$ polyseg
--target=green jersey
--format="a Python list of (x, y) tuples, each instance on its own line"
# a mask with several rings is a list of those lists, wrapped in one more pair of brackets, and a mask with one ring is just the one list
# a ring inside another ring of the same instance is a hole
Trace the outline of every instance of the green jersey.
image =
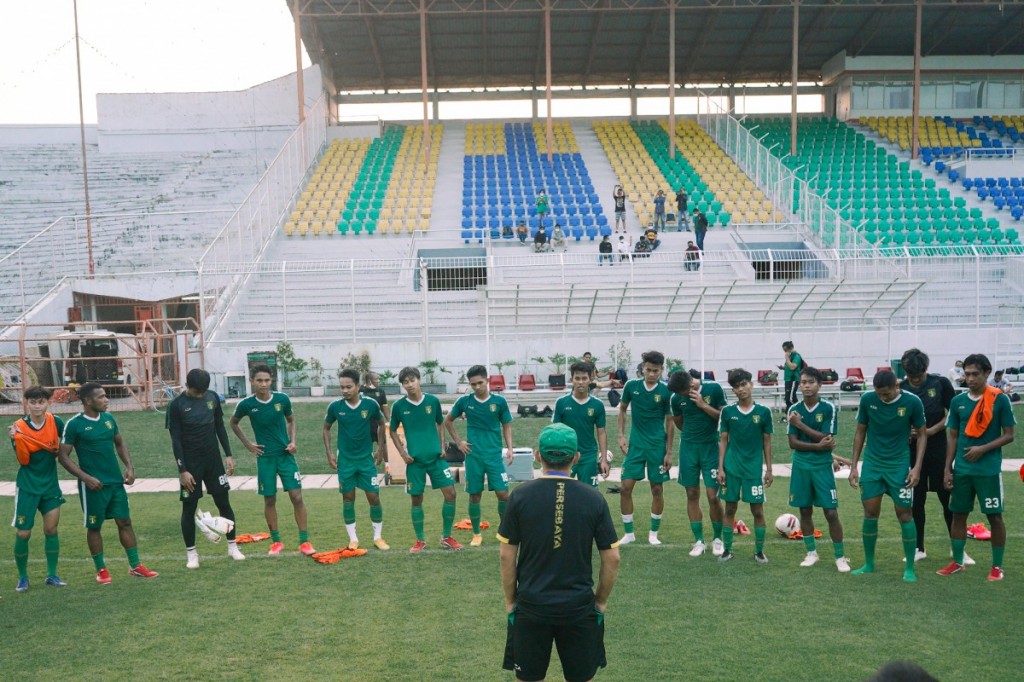
[(978, 461), (970, 462), (963, 457), (966, 448), (990, 443), (1001, 435), (1003, 428), (1015, 425), (1015, 419), (1008, 396), (1002, 393), (996, 397), (993, 407), (993, 418), (980, 437), (973, 438), (966, 435), (965, 430), (973, 413), (979, 406), (980, 399), (974, 399), (966, 392), (953, 397), (946, 423), (947, 428), (957, 431), (956, 452), (953, 468), (959, 474), (966, 474), (978, 476), (989, 476), (1001, 474), (1002, 454), (1001, 448), (986, 452)]
[(77, 414), (66, 423), (61, 442), (74, 447), (80, 467), (84, 472), (96, 478), (103, 484), (122, 484), (124, 480), (116, 452), (114, 439), (119, 433), (115, 419), (109, 413), (103, 412), (95, 418), (89, 418), (83, 413)]
[[(687, 395), (674, 394), (671, 399), (671, 411), (674, 416), (681, 416), (683, 420), (681, 432), (680, 448), (684, 448), (684, 443), (708, 443), (717, 441), (719, 419), (709, 415)], [(723, 389), (717, 382), (701, 383), (700, 392), (701, 398), (705, 403), (718, 410), (724, 407), (727, 403)]]
[(373, 420), (381, 421), (383, 417), (379, 404), (372, 398), (360, 396), (355, 406), (342, 399), (334, 401), (328, 406), (324, 423), (328, 425), (338, 424), (337, 447), (339, 458), (354, 460), (361, 460), (373, 455), (373, 441), (370, 425)]
[(664, 452), (666, 442), (665, 417), (670, 413), (672, 395), (664, 383), (659, 382), (652, 388), (648, 388), (643, 379), (634, 379), (627, 382), (622, 390), (621, 405), (631, 406), (630, 447), (642, 449), (646, 451)]
[[(16, 477), (16, 485), (18, 490), (35, 495), (49, 495), (59, 491), (55, 453), (42, 449), (31, 451), (29, 462), (19, 467)], [(19, 427), (22, 432), (30, 434), (44, 430), (45, 425), (35, 426), (29, 417), (25, 416), (19, 422)], [(58, 437), (62, 435), (64, 430), (64, 423), (59, 417), (52, 415)]]
[(761, 479), (763, 474), (764, 450), (763, 435), (773, 433), (772, 415), (770, 409), (765, 406), (755, 403), (748, 412), (743, 412), (738, 404), (728, 405), (722, 409), (719, 429), (721, 433), (728, 433), (729, 437), (724, 464), (726, 471), (745, 480), (752, 479)]
[(415, 460), (422, 463), (432, 463), (440, 457), (442, 450), (437, 425), (444, 421), (440, 402), (434, 395), (424, 394), (418, 403), (413, 402), (405, 395), (393, 404), (391, 415), (390, 428), (395, 431), (401, 425), (404, 431), (407, 452)]
[[(804, 401), (800, 401), (792, 406), (789, 411), (799, 414), (803, 423), (813, 430), (826, 434), (837, 435), (837, 411), (831, 402), (820, 399), (813, 408), (808, 408)], [(807, 471), (832, 469), (832, 451), (802, 451), (794, 450), (792, 454), (792, 469)], [(812, 443), (816, 442), (795, 426), (791, 424), (788, 428), (788, 435), (795, 435), (800, 442)]]
[(889, 403), (884, 402), (875, 391), (867, 391), (861, 396), (857, 416), (857, 423), (867, 425), (867, 430), (863, 458), (865, 465), (871, 465), (881, 471), (896, 473), (906, 472), (908, 467), (907, 458), (908, 445), (912, 429), (925, 426), (925, 416), (923, 404), (917, 396), (902, 390), (896, 399)]
[(255, 395), (250, 395), (237, 404), (233, 417), (238, 420), (248, 416), (252, 427), (255, 443), (264, 446), (263, 456), (293, 456), (286, 449), (290, 442), (287, 425), (287, 418), (293, 414), (289, 397), (285, 393), (273, 392), (267, 402), (260, 401)]
[(590, 462), (598, 458), (598, 444), (595, 433), (595, 429), (606, 429), (606, 412), (603, 403), (591, 395), (583, 402), (578, 401), (573, 394), (560, 397), (556, 402), (552, 419), (552, 423), (564, 423), (576, 432), (581, 462)]
[(795, 369), (789, 369), (786, 363), (783, 364), (783, 377), (784, 381), (799, 381), (800, 373), (804, 363), (800, 354), (794, 351), (790, 356), (789, 361), (795, 364)]
[(471, 445), (470, 457), (491, 460), (500, 460), (503, 446), (502, 441), (502, 425), (511, 422), (512, 418), (506, 398), (492, 393), (483, 402), (473, 394), (461, 396), (452, 407), (450, 414), (453, 419), (465, 415), (467, 423), (467, 440)]

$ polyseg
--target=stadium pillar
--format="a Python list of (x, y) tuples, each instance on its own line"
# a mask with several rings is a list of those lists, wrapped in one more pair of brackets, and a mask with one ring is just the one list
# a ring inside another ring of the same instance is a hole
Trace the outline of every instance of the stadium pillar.
[(300, 0), (293, 0), (293, 11), (295, 43), (297, 88), (298, 124), (300, 127), (304, 122), (305, 118), (304, 95), (304, 88), (302, 64), (301, 51), (301, 27)]
[(676, 44), (676, 25), (675, 0), (670, 1), (669, 16), (669, 153), (670, 159), (675, 159), (675, 132), (676, 128), (675, 119), (675, 66), (676, 54), (675, 50)]
[(545, 0), (544, 26), (545, 28), (545, 54), (546, 76), (546, 132), (547, 156), (549, 163), (552, 161), (553, 155), (552, 103), (551, 80), (552, 65), (551, 64), (551, 11), (550, 0)]
[(920, 87), (921, 83), (921, 44), (923, 0), (915, 0), (915, 25), (914, 48), (913, 75), (912, 116), (911, 159), (918, 159), (920, 141), (919, 134)]
[(426, 7), (425, 0), (420, 0), (420, 27), (421, 85), (423, 101), (423, 162), (424, 168), (428, 168), (430, 163), (431, 137), (429, 123), (428, 87), (427, 40)]
[(798, 143), (797, 108), (797, 84), (799, 63), (798, 59), (799, 45), (799, 18), (800, 0), (794, 0), (793, 5), (791, 70), (791, 141), (790, 156), (796, 156)]
[(84, 127), (84, 116), (81, 71), (80, 46), (78, 25), (77, 0), (74, 0), (73, 6), (75, 29), (76, 61), (80, 123), (80, 142), (83, 170), (83, 178), (85, 210), (88, 264), (88, 272), (91, 277), (95, 274), (95, 268), (93, 252), (91, 221), (91, 212)]

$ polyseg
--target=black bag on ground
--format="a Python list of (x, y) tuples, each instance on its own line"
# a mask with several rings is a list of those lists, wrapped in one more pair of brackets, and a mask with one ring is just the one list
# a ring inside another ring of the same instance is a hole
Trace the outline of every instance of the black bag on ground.
[(610, 406), (614, 408), (618, 406), (620, 402), (621, 398), (621, 394), (617, 389), (612, 389), (608, 391), (607, 398)]

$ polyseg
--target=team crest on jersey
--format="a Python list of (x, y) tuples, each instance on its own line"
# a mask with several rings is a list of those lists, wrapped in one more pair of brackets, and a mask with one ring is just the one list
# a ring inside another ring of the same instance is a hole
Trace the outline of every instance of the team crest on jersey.
[(488, 407), (490, 407), (490, 412), (496, 412), (497, 408), (498, 407), (494, 404), (492, 404)]
[(824, 415), (822, 414), (817, 414), (819, 415), (815, 415), (815, 421), (818, 423), (822, 423), (824, 420)]
[(17, 518), (17, 524), (22, 526), (25, 522), (26, 518), (24, 515), (19, 515)]
[(432, 414), (432, 406), (429, 405), (425, 407), (425, 413), (428, 414)]
[(360, 414), (363, 419), (369, 418), (368, 417), (368, 410), (361, 410)]
[(96, 523), (97, 519), (96, 515), (89, 515), (88, 520), (89, 518), (89, 524), (92, 525)]
[(209, 410), (213, 410), (214, 408), (214, 401), (210, 400), (211, 401), (206, 401), (206, 405)]
[(754, 415), (752, 419), (753, 423), (755, 424), (759, 424), (761, 419), (760, 415)]
[(587, 411), (587, 416), (589, 417), (593, 417), (595, 413), (595, 409), (593, 408), (588, 408)]
[(711, 396), (709, 395), (707, 396), (703, 396), (703, 399), (705, 403), (710, 404), (711, 400)]
[(937, 390), (934, 388), (929, 388), (927, 391), (927, 396), (931, 398), (933, 398), (937, 396)]
[(661, 402), (661, 396), (659, 395), (655, 395), (654, 398), (654, 402), (659, 403)]
[(112, 430), (113, 426), (114, 425), (110, 422), (104, 422), (108, 430)]
[(897, 409), (897, 416), (902, 417), (906, 416), (906, 408), (904, 407), (900, 407), (898, 408)]
[(275, 404), (275, 406), (274, 406), (276, 411), (281, 412), (282, 409), (280, 404)]

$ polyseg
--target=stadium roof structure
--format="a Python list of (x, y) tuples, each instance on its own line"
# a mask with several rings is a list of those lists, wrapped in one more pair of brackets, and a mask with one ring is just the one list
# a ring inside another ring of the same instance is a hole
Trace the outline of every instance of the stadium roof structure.
[(552, 85), (589, 86), (668, 83), (670, 8), (675, 7), (676, 79), (678, 84), (703, 83), (781, 82), (790, 80), (794, 5), (799, 5), (799, 79), (816, 81), (825, 62), (843, 50), (851, 56), (906, 56), (914, 53), (916, 4), (922, 5), (922, 52), (923, 56), (1024, 54), (1024, 0), (285, 0), (294, 11), (296, 1), (301, 18), (301, 34), (313, 64), (319, 64), (336, 91), (421, 89), (422, 85), (421, 14), (425, 21), (427, 80), (429, 89), (521, 87), (544, 87), (546, 70), (546, 17), (550, 17)]

